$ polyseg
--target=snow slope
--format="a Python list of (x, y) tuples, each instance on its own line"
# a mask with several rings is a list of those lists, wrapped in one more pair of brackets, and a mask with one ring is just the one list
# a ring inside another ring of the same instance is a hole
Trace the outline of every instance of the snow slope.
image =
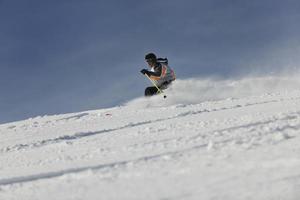
[[(164, 99), (160, 96), (149, 99), (140, 98), (114, 108), (51, 116), (42, 116), (22, 121), (0, 125), (0, 199), (29, 199), (63, 199), (189, 199), (279, 199), (298, 200), (300, 195), (300, 93), (298, 79), (280, 78), (261, 78), (233, 81), (222, 81), (178, 80), (167, 93), (168, 98)], [(192, 83), (196, 86), (191, 92), (187, 86)]]

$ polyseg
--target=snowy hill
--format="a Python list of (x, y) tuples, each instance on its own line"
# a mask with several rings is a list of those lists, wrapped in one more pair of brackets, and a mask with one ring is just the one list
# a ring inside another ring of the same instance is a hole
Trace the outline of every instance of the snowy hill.
[[(214, 81), (180, 80), (167, 92), (168, 98), (164, 99), (160, 96), (149, 99), (140, 98), (118, 107), (107, 109), (51, 116), (42, 116), (22, 121), (0, 125), (0, 199), (29, 199), (63, 199), (178, 199), (285, 199), (295, 200), (300, 198), (300, 92), (298, 79), (284, 78), (262, 78), (233, 81)], [(194, 85), (193, 89), (187, 89), (190, 83)]]

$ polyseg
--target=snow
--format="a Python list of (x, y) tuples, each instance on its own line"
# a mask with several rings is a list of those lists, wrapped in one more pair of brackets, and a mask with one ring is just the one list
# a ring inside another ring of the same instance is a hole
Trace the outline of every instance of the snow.
[[(260, 77), (232, 81), (191, 79), (187, 80), (177, 80), (166, 93), (168, 97), (138, 98), (118, 107), (50, 116), (40, 116), (21, 121), (0, 125), (0, 199), (31, 199), (106, 199), (245, 199), (282, 199), (295, 200), (300, 198), (300, 82), (298, 78), (272, 77)], [(192, 83), (194, 88), (190, 89)]]

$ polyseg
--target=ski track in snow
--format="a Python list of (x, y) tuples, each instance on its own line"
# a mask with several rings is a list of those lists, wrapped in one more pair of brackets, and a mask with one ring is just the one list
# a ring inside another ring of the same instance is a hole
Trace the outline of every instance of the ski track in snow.
[[(294, 91), (270, 93), (262, 95), (207, 101), (197, 104), (179, 104), (149, 107), (149, 100), (137, 101), (137, 106), (133, 103), (121, 107), (71, 114), (40, 117), (12, 123), (0, 125), (0, 199), (53, 199), (54, 195), (59, 199), (99, 199), (98, 189), (103, 189), (101, 199), (254, 199), (300, 199), (300, 100), (300, 91)], [(64, 190), (73, 195), (63, 195)], [(145, 189), (144, 184), (150, 185)]]
[[(110, 129), (105, 129), (97, 131), (91, 132), (86, 132), (76, 133), (72, 135), (64, 135), (56, 138), (52, 138), (28, 144), (18, 144), (12, 147), (5, 147), (4, 149), (0, 149), (0, 152), (7, 152), (16, 150), (20, 150), (28, 148), (33, 148), (40, 147), (51, 144), (69, 141), (72, 140), (76, 140), (82, 138), (96, 135), (100, 134), (109, 133), (118, 130), (149, 124), (158, 122), (162, 122), (168, 120), (184, 117), (191, 115), (194, 115), (211, 112), (217, 112), (223, 110), (229, 110), (237, 108), (239, 108), (247, 106), (252, 106), (262, 104), (267, 104), (269, 103), (282, 101), (284, 100), (272, 100), (268, 101), (264, 101), (257, 103), (249, 103), (243, 106), (239, 104), (231, 106), (232, 107), (227, 107), (216, 109), (212, 109), (210, 110), (206, 109), (195, 111), (188, 111), (180, 113), (170, 117), (153, 120), (143, 121), (135, 123), (131, 122), (123, 126)], [(75, 119), (80, 119), (81, 117), (89, 115), (88, 113), (82, 113), (84, 114), (80, 114), (64, 118), (58, 120), (56, 121)], [(285, 101), (294, 100), (300, 99), (300, 98), (294, 98), (290, 99), (285, 99)], [(8, 127), (9, 129), (13, 127)]]

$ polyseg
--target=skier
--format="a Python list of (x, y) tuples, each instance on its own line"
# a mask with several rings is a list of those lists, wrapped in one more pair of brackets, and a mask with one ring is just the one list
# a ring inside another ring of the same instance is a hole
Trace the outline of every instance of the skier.
[(168, 66), (168, 59), (166, 58), (157, 58), (155, 54), (154, 53), (150, 53), (146, 55), (145, 54), (145, 59), (148, 64), (149, 68), (152, 70), (142, 69), (140, 72), (145, 75), (146, 75), (155, 83), (157, 87), (154, 86), (145, 88), (145, 96), (152, 96), (159, 93), (157, 86), (160, 90), (162, 90), (167, 89), (170, 84), (175, 80), (175, 74), (173, 70)]

